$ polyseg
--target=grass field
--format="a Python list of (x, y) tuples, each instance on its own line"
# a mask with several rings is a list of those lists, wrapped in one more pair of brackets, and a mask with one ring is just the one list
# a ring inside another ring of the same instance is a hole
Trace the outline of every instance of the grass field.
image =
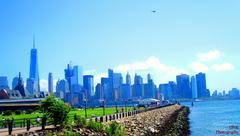
[[(24, 119), (31, 119), (31, 124), (36, 124), (35, 120), (38, 116), (41, 117), (44, 115), (41, 113), (33, 113), (31, 114), (22, 114), (18, 115), (4, 116), (1, 115), (0, 117), (0, 121), (1, 120), (4, 118), (7, 120), (7, 119), (11, 119), (14, 118), (14, 121), (17, 126), (20, 126)], [(95, 116), (103, 116), (103, 108), (96, 108), (92, 109), (87, 109), (87, 118), (89, 118), (94, 115)], [(74, 115), (77, 115), (85, 117), (85, 110), (83, 109), (74, 109), (70, 111), (69, 115), (70, 119), (73, 119)], [(114, 113), (116, 112), (116, 108), (114, 107), (110, 107), (112, 108), (105, 108), (105, 115), (109, 115)], [(127, 107), (127, 111), (130, 111), (134, 109), (131, 107)], [(122, 109), (122, 107), (118, 107), (118, 108), (119, 113)], [(0, 123), (1, 124), (3, 123), (2, 122), (2, 121)], [(0, 127), (2, 126), (0, 125)], [(125, 108), (124, 109), (125, 111)]]
[[(13, 119), (11, 118), (18, 119), (22, 119), (26, 118), (24, 119), (31, 118), (36, 118), (37, 116), (41, 117), (44, 115), (41, 113), (33, 113), (31, 114), (24, 114), (16, 115), (4, 116), (0, 115), (0, 120), (2, 120), (2, 118), (9, 119)], [(92, 116), (93, 115), (98, 116), (102, 116), (103, 114), (103, 108), (98, 108), (90, 109), (91, 108), (87, 109), (87, 116), (88, 118)], [(85, 110), (83, 109), (75, 109), (70, 111), (69, 116), (74, 116), (76, 114), (81, 116), (85, 116)], [(115, 107), (110, 107), (112, 108), (105, 108), (105, 114), (107, 115), (115, 113), (116, 111)], [(127, 107), (128, 112), (129, 111), (133, 110), (133, 108), (129, 107)], [(121, 111), (122, 108), (118, 107), (118, 111)], [(125, 111), (125, 108), (124, 109)]]

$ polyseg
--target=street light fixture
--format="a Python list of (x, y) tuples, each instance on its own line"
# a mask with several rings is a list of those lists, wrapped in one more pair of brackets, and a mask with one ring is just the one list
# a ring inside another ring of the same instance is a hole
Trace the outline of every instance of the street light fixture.
[(103, 111), (103, 116), (105, 116), (105, 103), (104, 99), (101, 99), (99, 100), (102, 105)]
[(125, 107), (125, 112), (127, 112), (127, 100), (124, 101)]
[(116, 113), (118, 113), (117, 100), (115, 98), (115, 107)]
[(116, 114), (118, 112), (117, 105), (118, 93), (117, 94), (118, 90), (116, 89), (114, 89), (114, 98), (115, 104), (115, 108), (116, 112), (115, 110)]
[(85, 112), (85, 118), (87, 118), (87, 108), (86, 110), (87, 106), (87, 102), (86, 95), (84, 99)]

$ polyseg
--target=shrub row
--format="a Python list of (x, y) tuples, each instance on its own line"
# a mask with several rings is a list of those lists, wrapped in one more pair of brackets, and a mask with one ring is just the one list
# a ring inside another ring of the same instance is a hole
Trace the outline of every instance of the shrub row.
[(188, 116), (190, 112), (189, 108), (187, 107), (183, 107), (178, 114), (178, 115), (175, 122), (174, 121), (173, 127), (171, 127), (170, 131), (169, 129), (167, 135), (173, 135), (186, 136), (190, 135), (189, 123), (189, 119)]
[(76, 116), (74, 122), (76, 127), (81, 128), (85, 127), (85, 128), (93, 130), (95, 132), (104, 133), (108, 136), (124, 136), (125, 134), (125, 129), (115, 121), (111, 122), (108, 126), (104, 126), (102, 123), (96, 122), (92, 120), (91, 119), (88, 123), (85, 118), (80, 116)]

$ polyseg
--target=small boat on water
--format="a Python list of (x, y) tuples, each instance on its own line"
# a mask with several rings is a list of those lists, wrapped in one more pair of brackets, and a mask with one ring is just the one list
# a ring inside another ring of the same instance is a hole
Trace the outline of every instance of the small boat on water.
[(198, 102), (203, 102), (203, 100), (201, 99), (196, 99), (193, 101)]

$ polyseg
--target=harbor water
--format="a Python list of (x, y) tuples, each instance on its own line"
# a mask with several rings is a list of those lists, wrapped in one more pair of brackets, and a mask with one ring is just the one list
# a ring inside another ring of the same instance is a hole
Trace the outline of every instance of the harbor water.
[(190, 112), (191, 110), (190, 116), (189, 114), (190, 124), (191, 136), (212, 136), (216, 135), (217, 136), (234, 135), (239, 136), (240, 134), (240, 100), (224, 100), (220, 101), (212, 101), (194, 102), (194, 103), (193, 107), (190, 102), (185, 102), (181, 105), (185, 105), (190, 107)]

